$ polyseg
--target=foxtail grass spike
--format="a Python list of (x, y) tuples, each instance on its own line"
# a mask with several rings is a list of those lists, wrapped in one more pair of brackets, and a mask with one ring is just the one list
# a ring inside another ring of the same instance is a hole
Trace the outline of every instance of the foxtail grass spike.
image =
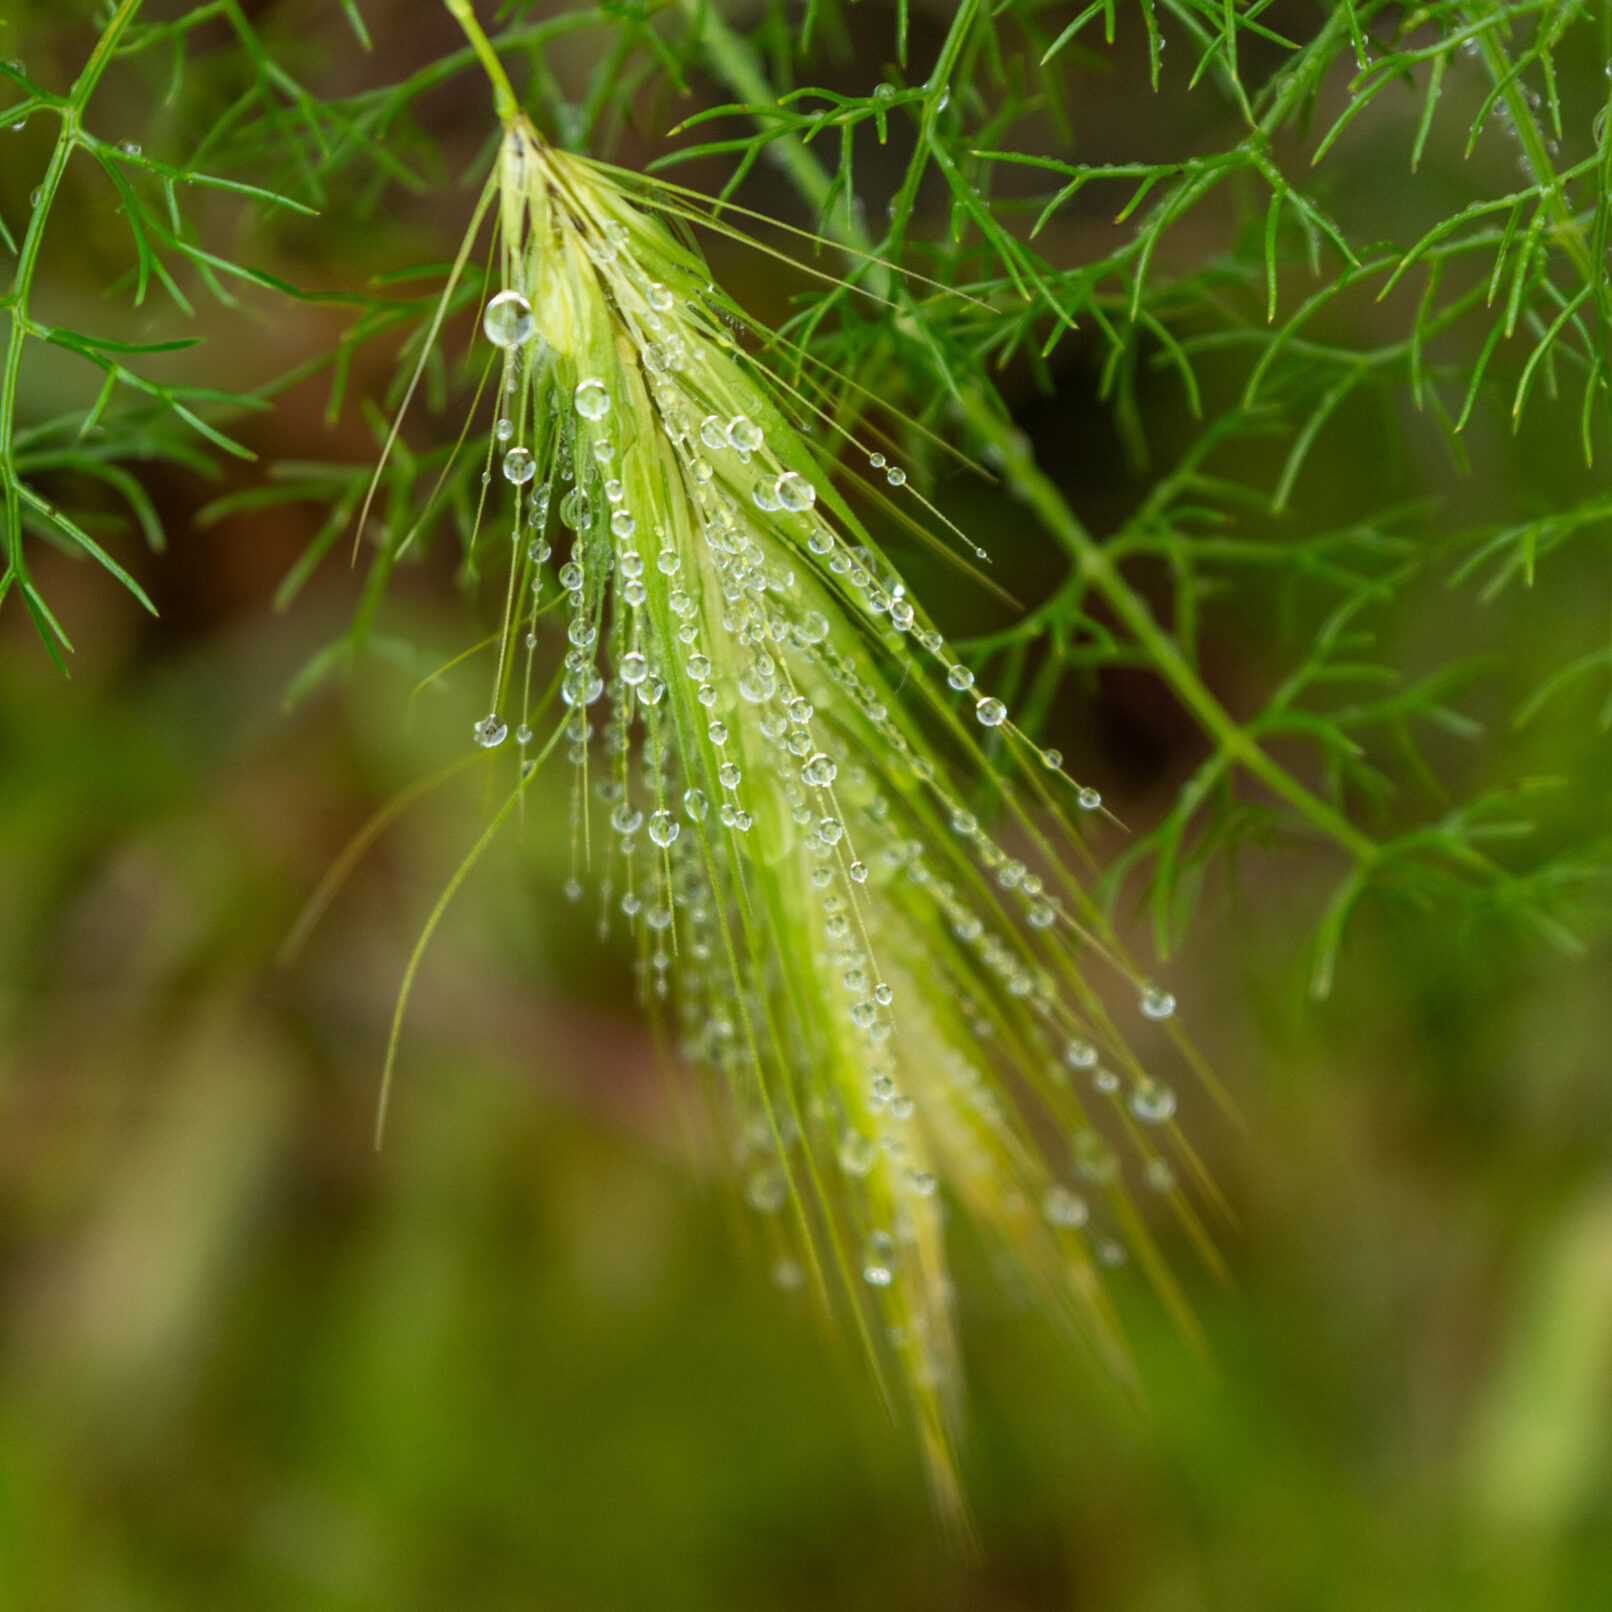
[[(1046, 836), (1066, 831), (1065, 853), (1086, 854), (1069, 820), (1094, 822), (1102, 803), (1024, 736), (938, 633), (835, 486), (843, 440), (828, 441), (810, 366), (778, 379), (747, 342), (748, 323), (644, 185), (548, 145), (511, 111), (486, 199), (497, 228), (496, 277), (477, 330), (499, 367), (482, 518), (510, 531), (504, 624), (489, 705), (470, 738), (510, 757), (515, 790), (556, 738), (571, 761), (572, 898), (592, 889), (602, 932), (623, 924), (635, 942), (644, 999), (701, 1075), (780, 1287), (813, 1287), (859, 1331), (888, 1393), (917, 1426), (943, 1509), (962, 1515), (953, 1459), (959, 1381), (944, 1216), (962, 1213), (1122, 1377), (1128, 1357), (1104, 1286), (1105, 1269), (1134, 1258), (1190, 1333), (1192, 1321), (1129, 1193), (1139, 1183), (1210, 1250), (1187, 1190), (1202, 1174), (1175, 1125), (1175, 1094), (1132, 1056), (1121, 1022), (1172, 1019), (1174, 998), (1140, 978)], [(968, 803), (977, 786), (1001, 804), (1018, 856), (989, 836)], [(556, 687), (538, 670), (551, 621), (567, 640)], [(902, 498), (903, 470), (877, 459), (879, 494)], [(666, 207), (681, 220), (692, 206), (682, 191)]]

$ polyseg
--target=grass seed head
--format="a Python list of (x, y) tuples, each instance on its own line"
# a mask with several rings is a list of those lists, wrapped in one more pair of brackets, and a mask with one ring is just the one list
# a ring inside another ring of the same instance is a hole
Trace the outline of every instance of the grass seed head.
[[(959, 1505), (951, 1455), (958, 1375), (942, 1213), (961, 1210), (1122, 1375), (1126, 1359), (1102, 1271), (1133, 1256), (1188, 1326), (1190, 1322), (1127, 1189), (1133, 1179), (1166, 1200), (1207, 1249), (1181, 1178), (1198, 1172), (1174, 1122), (1174, 1092), (1139, 1066), (1085, 969), (1093, 958), (1130, 985), (1142, 1016), (1168, 1021), (1174, 999), (1137, 978), (1082, 888), (1041, 836), (1059, 785), (1088, 810), (1100, 802), (1062, 777), (1060, 757), (1033, 748), (935, 630), (834, 485), (832, 458), (798, 422), (819, 412), (813, 370), (777, 377), (734, 334), (745, 325), (696, 252), (621, 174), (548, 147), (519, 114), (510, 118), (494, 176), (499, 282), (481, 321), (500, 365), (488, 493), (513, 511), (507, 605), (492, 701), (474, 741), (520, 755), (523, 774), (562, 745), (573, 765), (571, 895), (592, 875), (604, 927), (624, 920), (636, 942), (644, 994), (705, 1078), (781, 1286), (812, 1285), (850, 1310), (890, 1393), (908, 1401), (944, 1505)], [(958, 762), (997, 791), (1043, 868), (1034, 872), (986, 834), (953, 781)], [(563, 621), (564, 663), (546, 693), (538, 676), (540, 633)], [(691, 202), (667, 191), (665, 209), (687, 217)], [(874, 455), (894, 489), (906, 476)]]

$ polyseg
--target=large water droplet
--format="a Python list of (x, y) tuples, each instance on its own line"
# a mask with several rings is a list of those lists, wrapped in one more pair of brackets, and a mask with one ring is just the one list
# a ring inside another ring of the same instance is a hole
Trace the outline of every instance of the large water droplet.
[(1139, 1003), (1141, 1011), (1145, 1017), (1157, 1021), (1168, 1019), (1174, 1014), (1177, 1003), (1172, 994), (1158, 987), (1149, 985), (1142, 990)]
[(726, 430), (727, 441), (737, 450), (746, 453), (752, 452), (761, 447), (764, 440), (762, 428), (746, 415), (741, 414), (734, 417), (728, 424)]
[(875, 1143), (858, 1131), (848, 1129), (841, 1137), (838, 1151), (839, 1163), (846, 1174), (859, 1178), (868, 1176), (878, 1159), (878, 1150)]
[(1002, 701), (993, 697), (988, 697), (979, 701), (976, 708), (977, 719), (983, 725), (989, 727), (1000, 726), (1007, 718), (1007, 708)]
[(657, 846), (664, 847), (669, 846), (680, 834), (680, 826), (668, 810), (662, 809), (653, 813), (650, 817), (647, 830), (649, 837)]
[(512, 448), (505, 456), (502, 465), (504, 477), (516, 485), (522, 485), (531, 480), (535, 474), (536, 462), (532, 453), (524, 447)]
[(601, 419), (609, 412), (611, 402), (608, 392), (602, 383), (596, 379), (584, 379), (575, 389), (574, 402), (577, 413), (587, 420), (594, 421)]
[(634, 687), (644, 682), (648, 674), (648, 664), (644, 655), (637, 651), (632, 651), (623, 657), (620, 668), (620, 674), (623, 682)]
[(506, 290), (492, 298), (484, 312), (483, 327), (488, 339), (500, 348), (509, 349), (523, 344), (531, 335), (534, 323), (529, 303), (525, 297), (516, 292)]
[(1170, 1087), (1148, 1076), (1136, 1083), (1127, 1101), (1133, 1115), (1143, 1123), (1160, 1124), (1167, 1122), (1175, 1114), (1177, 1103), (1175, 1093)]
[(1089, 1219), (1089, 1208), (1085, 1201), (1061, 1184), (1055, 1184), (1047, 1189), (1043, 1199), (1043, 1214), (1048, 1223), (1060, 1229), (1075, 1229), (1085, 1224)]
[(507, 734), (507, 724), (495, 713), (491, 713), (473, 726), (473, 735), (476, 743), (485, 748), (494, 748), (503, 742)]
[(816, 490), (806, 478), (793, 471), (787, 471), (779, 476), (776, 486), (776, 494), (780, 508), (794, 512), (804, 511), (812, 507), (816, 499)]

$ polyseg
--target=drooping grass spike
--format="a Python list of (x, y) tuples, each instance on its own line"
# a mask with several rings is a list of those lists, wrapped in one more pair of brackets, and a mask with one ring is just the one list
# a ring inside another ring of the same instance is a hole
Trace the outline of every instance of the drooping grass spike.
[[(1026, 738), (949, 649), (836, 487), (810, 375), (785, 383), (743, 341), (749, 323), (643, 184), (549, 145), (502, 93), (503, 141), (477, 219), (495, 218), (497, 275), (478, 330), (496, 355), (498, 408), (489, 448), (482, 517), (509, 529), (506, 605), (491, 695), (473, 741), (511, 758), (512, 802), (541, 759), (563, 744), (571, 763), (572, 898), (593, 883), (602, 931), (624, 921), (636, 946), (645, 1003), (674, 1027), (680, 1051), (702, 1074), (783, 1287), (811, 1286), (852, 1315), (892, 1396), (908, 1402), (943, 1509), (962, 1514), (952, 1457), (958, 1385), (944, 1211), (963, 1212), (1122, 1377), (1128, 1360), (1102, 1272), (1133, 1256), (1188, 1332), (1193, 1323), (1129, 1189), (1142, 1182), (1214, 1261), (1192, 1199), (1213, 1191), (1175, 1122), (1175, 1094), (1135, 1057), (1097, 982), (1117, 979), (1143, 1019), (1171, 1021), (1174, 998), (1142, 979), (1046, 835), (1050, 823), (1084, 856), (1063, 805), (1093, 821), (1101, 802)], [(959, 779), (989, 780), (1017, 837), (1015, 857), (977, 822)], [(556, 682), (540, 675), (542, 636), (558, 614), (568, 643)], [(660, 205), (675, 218), (691, 211), (687, 192), (666, 192)], [(902, 469), (875, 459), (891, 494), (904, 497)]]

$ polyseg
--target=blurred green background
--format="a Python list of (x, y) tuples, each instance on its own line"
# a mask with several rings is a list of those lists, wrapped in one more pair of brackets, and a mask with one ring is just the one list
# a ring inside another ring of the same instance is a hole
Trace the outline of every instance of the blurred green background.
[[(941, 1541), (906, 1431), (888, 1420), (855, 1352), (751, 1258), (720, 1162), (691, 1152), (632, 999), (629, 963), (562, 900), (546, 802), (468, 883), (430, 953), (408, 1024), (387, 1148), (369, 1146), (386, 1025), (407, 951), (485, 804), (475, 780), (434, 793), (381, 840), (290, 967), (275, 957), (304, 899), (376, 806), (464, 750), (479, 679), (410, 696), (411, 676), (379, 663), (288, 714), (281, 692), (352, 607), (354, 580), (335, 562), (288, 615), (271, 611), (272, 587), (319, 521), (311, 507), (197, 529), (192, 516), (220, 488), (163, 466), (146, 476), (171, 533), (166, 556), (129, 555), (162, 611), (153, 622), (96, 570), (41, 552), (40, 581), (79, 648), (63, 682), (16, 609), (0, 617), (0, 1608), (20, 1612), (291, 1608), (818, 1609), (1512, 1609), (1612, 1607), (1612, 1003), (1605, 941), (1572, 958), (1442, 913), (1367, 909), (1351, 933), (1333, 1000), (1307, 998), (1305, 943), (1336, 871), (1322, 855), (1251, 856), (1209, 892), (1169, 984), (1247, 1119), (1241, 1132), (1193, 1102), (1194, 1124), (1239, 1213), (1229, 1292), (1185, 1270), (1214, 1348), (1206, 1371), (1145, 1301), (1124, 1296), (1150, 1404), (1122, 1400), (959, 1234), (959, 1302), (971, 1400), (964, 1461), (981, 1551), (964, 1558)], [(1196, 755), (1192, 733), (1143, 679), (1115, 677), (1056, 719), (1121, 818), (1148, 824)], [(397, 209), (379, 230), (237, 242), (243, 257), (332, 283), (445, 250), (467, 206), (453, 190)], [(1051, 399), (1014, 394), (1047, 460), (1093, 511), (1136, 497), (1076, 361)], [(248, 385), (333, 340), (341, 315), (267, 303), (201, 316), (217, 376)], [(124, 264), (105, 196), (88, 183), (66, 199), (46, 299), (103, 329), (128, 316), (104, 287)], [(483, 617), (440, 556), (403, 576), (393, 607), (429, 663), (471, 642)], [(317, 384), (243, 429), (263, 458), (363, 460), (373, 449), (361, 422), (327, 431)], [(435, 6), (367, 6), (378, 81), (452, 46)], [(1484, 626), (1526, 670), (1586, 585), (1572, 572)], [(1002, 564), (1028, 594), (1057, 573), (1017, 514), (954, 485), (955, 505), (999, 534)], [(30, 66), (65, 83), (92, 36), (35, 9), (21, 20)], [(1226, 621), (1212, 657), (1228, 687), (1264, 676), (1257, 593)], [(1408, 606), (1399, 627), (1429, 662), (1465, 647), (1472, 619), (1440, 597)], [(1345, 490), (1380, 475), (1380, 419), (1337, 428), (1324, 474)], [(34, 418), (71, 405), (89, 383), (70, 360), (32, 353), (23, 397)], [(471, 80), (435, 109), (438, 137), (468, 161), (488, 122)], [(34, 128), (5, 138), (0, 204), (15, 219), (47, 145)], [(717, 269), (741, 301), (776, 315), (775, 271), (724, 246)], [(1521, 497), (1539, 466), (1520, 448), (1487, 461), (1467, 499)], [(112, 79), (104, 115), (151, 134), (140, 81)], [(1604, 739), (1533, 763), (1595, 779), (1604, 810)], [(925, 591), (967, 622), (967, 584), (936, 572)], [(760, 176), (754, 203), (796, 216), (776, 177)], [(1134, 111), (1121, 94), (1102, 113), (1117, 130)], [(937, 26), (917, 7), (915, 53)]]

